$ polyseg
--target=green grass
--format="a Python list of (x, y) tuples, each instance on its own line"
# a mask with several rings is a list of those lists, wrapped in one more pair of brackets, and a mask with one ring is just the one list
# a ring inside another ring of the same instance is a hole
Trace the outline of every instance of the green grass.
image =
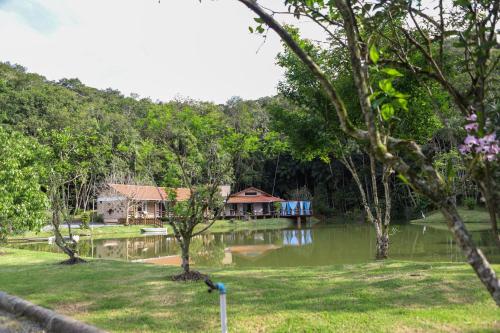
[[(264, 219), (245, 221), (241, 221), (237, 220), (233, 222), (229, 220), (217, 220), (208, 231), (215, 233), (248, 230), (258, 230), (269, 229), (286, 228), (293, 225), (293, 220), (285, 218), (272, 218), (270, 219)], [(140, 237), (141, 233), (140, 229), (146, 227), (153, 227), (149, 225), (133, 225), (131, 226), (113, 226), (94, 228), (92, 230), (86, 229), (72, 229), (74, 234), (83, 235), (88, 235), (92, 234), (95, 239), (106, 238), (124, 238), (136, 235)], [(8, 238), (14, 240), (42, 238), (46, 238), (54, 235), (52, 232), (42, 232), (28, 232), (24, 234), (11, 237)], [(170, 235), (174, 231), (169, 225), (164, 225)], [(61, 228), (62, 235), (68, 235), (68, 232), (67, 228)], [(201, 224), (195, 228), (195, 231), (203, 229), (205, 225)]]
[[(220, 220), (215, 222), (213, 226), (209, 230), (213, 233), (228, 232), (248, 230), (258, 230), (287, 228), (293, 226), (295, 220), (286, 218), (269, 218), (267, 219), (261, 219), (245, 221), (241, 220), (235, 220), (232, 222), (229, 220)], [(316, 223), (317, 221), (313, 219), (310, 223)]]
[[(201, 268), (202, 271), (210, 273), (214, 281), (223, 281), (227, 286), (229, 329), (233, 332), (416, 332), (440, 331), (453, 332), (492, 332), (500, 330), (499, 310), (468, 265), (449, 263), (424, 263), (388, 261), (375, 263), (340, 266), (268, 269), (217, 269)], [(218, 295), (207, 293), (204, 283), (185, 283), (171, 282), (168, 277), (177, 272), (179, 268), (156, 266), (138, 263), (93, 260), (88, 264), (73, 266), (57, 265), (64, 255), (13, 249), (2, 249), (8, 254), (0, 255), (0, 289), (75, 318), (95, 325), (112, 332), (219, 332)], [(500, 270), (500, 265), (494, 265), (496, 271)]]
[[(151, 227), (153, 226), (149, 225), (132, 225), (130, 226), (113, 226), (94, 228), (92, 230), (88, 229), (72, 229), (73, 234), (80, 235), (88, 235), (92, 234), (95, 239), (112, 237), (115, 238), (120, 238), (131, 237), (135, 235), (140, 236), (141, 234), (140, 228)], [(28, 232), (21, 235), (17, 235), (9, 238), (15, 240), (23, 239), (44, 238), (50, 237), (54, 235), (51, 231), (45, 232), (44, 231), (36, 232), (32, 232)], [(61, 228), (61, 232), (64, 236), (68, 235), (68, 228)], [(171, 226), (166, 226), (168, 234), (172, 232)]]
[[(487, 211), (483, 209), (477, 208), (474, 210), (469, 210), (465, 208), (458, 208), (459, 213), (465, 222), (466, 226), (469, 231), (482, 231), (491, 229), (491, 225), (489, 221), (489, 215)], [(425, 219), (420, 219), (411, 221), (412, 224), (421, 225), (425, 225), (434, 228), (442, 230), (446, 230), (448, 229), (445, 218), (440, 211), (435, 211), (435, 212), (428, 214)]]

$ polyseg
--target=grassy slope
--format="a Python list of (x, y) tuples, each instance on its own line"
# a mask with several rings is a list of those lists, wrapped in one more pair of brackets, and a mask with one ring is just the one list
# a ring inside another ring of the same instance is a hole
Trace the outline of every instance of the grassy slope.
[[(484, 288), (466, 264), (394, 262), (389, 261), (384, 263), (308, 268), (239, 270), (235, 269), (203, 269), (211, 273), (214, 280), (225, 282), (228, 288), (228, 309), (229, 327), (232, 332), (319, 332), (340, 331), (345, 332), (494, 331), (500, 330), (498, 310)], [(113, 332), (215, 332), (219, 331), (218, 310), (218, 296), (207, 292), (204, 283), (175, 283), (168, 280), (167, 276), (179, 270), (175, 268), (111, 261), (93, 261), (89, 264), (70, 267), (55, 264), (64, 257), (57, 254), (7, 249), (8, 254), (0, 256), (0, 289)]]
[[(489, 216), (486, 210), (482, 209), (476, 208), (476, 210), (470, 210), (463, 208), (458, 209), (460, 215), (463, 219), (469, 231), (473, 231), (490, 230), (491, 226), (489, 220)], [(424, 225), (432, 227), (438, 229), (447, 230), (447, 226), (446, 221), (444, 217), (440, 211), (436, 211), (431, 213), (424, 219), (420, 219), (411, 221), (411, 223), (419, 225)]]

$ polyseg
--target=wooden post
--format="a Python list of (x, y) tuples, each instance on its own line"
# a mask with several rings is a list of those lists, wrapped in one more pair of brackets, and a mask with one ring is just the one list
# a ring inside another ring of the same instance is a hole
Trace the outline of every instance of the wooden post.
[(296, 220), (297, 222), (298, 227), (300, 230), (301, 226), (301, 216), (297, 216)]
[(130, 211), (129, 213), (130, 205), (129, 201), (130, 200), (126, 199), (126, 216), (125, 225), (128, 226), (129, 224), (129, 219)]

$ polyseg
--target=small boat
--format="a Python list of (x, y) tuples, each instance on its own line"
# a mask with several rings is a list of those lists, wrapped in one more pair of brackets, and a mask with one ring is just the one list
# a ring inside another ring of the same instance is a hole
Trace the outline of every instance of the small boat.
[(167, 233), (167, 229), (165, 228), (141, 228), (141, 233), (154, 234), (159, 234), (166, 235)]
[[(50, 244), (54, 243), (56, 238), (55, 236), (52, 236), (48, 238), (48, 243)], [(78, 235), (73, 235), (72, 238), (74, 242), (79, 242), (80, 236)], [(69, 241), (72, 239), (68, 236), (63, 236), (64, 241)]]

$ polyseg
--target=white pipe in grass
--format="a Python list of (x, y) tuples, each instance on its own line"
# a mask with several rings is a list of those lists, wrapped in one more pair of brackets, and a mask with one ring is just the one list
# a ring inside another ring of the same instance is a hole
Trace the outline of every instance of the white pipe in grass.
[(217, 283), (216, 286), (219, 291), (220, 297), (220, 311), (221, 327), (221, 331), (222, 333), (226, 333), (228, 332), (227, 323), (226, 300), (226, 291), (225, 287), (223, 283)]

